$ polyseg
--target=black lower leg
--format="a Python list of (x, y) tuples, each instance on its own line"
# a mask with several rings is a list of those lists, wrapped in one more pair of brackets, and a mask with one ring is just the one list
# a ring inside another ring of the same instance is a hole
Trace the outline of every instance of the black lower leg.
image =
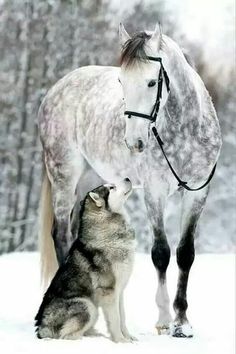
[(181, 241), (177, 249), (177, 261), (179, 268), (179, 275), (176, 296), (174, 302), (174, 307), (176, 314), (176, 319), (179, 324), (181, 324), (187, 321), (186, 312), (188, 306), (187, 301), (187, 288), (189, 273), (191, 267), (195, 257), (194, 242), (193, 233), (187, 233), (185, 237)]
[(167, 241), (165, 233), (161, 230), (158, 230), (154, 228), (154, 242), (151, 255), (152, 255), (152, 261), (158, 272), (159, 278), (159, 280), (164, 282), (166, 277), (166, 270), (169, 264), (170, 256), (170, 248)]

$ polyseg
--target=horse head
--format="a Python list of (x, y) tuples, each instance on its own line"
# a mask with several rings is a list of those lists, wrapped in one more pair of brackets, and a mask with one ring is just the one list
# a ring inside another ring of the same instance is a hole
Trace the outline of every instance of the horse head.
[[(128, 148), (133, 151), (141, 152), (147, 147), (148, 141), (150, 121), (155, 121), (154, 116), (156, 110), (157, 112), (163, 108), (166, 103), (168, 96), (168, 84), (166, 80), (169, 81), (167, 73), (168, 69), (168, 61), (166, 56), (162, 49), (162, 35), (158, 24), (153, 33), (141, 32), (136, 34), (131, 38), (121, 23), (119, 30), (120, 42), (122, 50), (121, 53), (121, 67), (119, 79), (123, 89), (125, 104), (126, 125), (125, 134), (125, 141)], [(162, 78), (160, 98), (158, 103), (158, 95), (160, 80)]]

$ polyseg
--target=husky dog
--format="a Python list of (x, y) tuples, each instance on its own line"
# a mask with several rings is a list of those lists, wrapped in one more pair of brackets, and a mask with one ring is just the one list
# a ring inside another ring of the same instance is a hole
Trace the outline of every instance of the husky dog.
[(71, 248), (65, 261), (58, 270), (45, 294), (41, 305), (35, 318), (38, 338), (51, 338), (76, 339), (92, 331), (98, 317), (98, 307), (102, 307), (107, 324), (112, 340), (116, 342), (127, 342), (133, 339), (126, 329), (123, 299), (123, 292), (131, 273), (134, 256), (134, 231), (129, 228), (122, 213), (123, 205), (133, 190), (131, 181), (127, 178), (117, 185), (104, 185), (97, 188), (87, 194), (81, 205), (80, 216), (80, 224), (77, 237)]

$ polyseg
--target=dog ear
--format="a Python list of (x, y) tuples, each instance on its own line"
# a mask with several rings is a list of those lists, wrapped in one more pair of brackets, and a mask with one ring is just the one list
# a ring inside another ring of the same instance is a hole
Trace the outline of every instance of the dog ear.
[(97, 207), (102, 207), (102, 200), (98, 194), (93, 192), (90, 192), (89, 195), (91, 198), (95, 203)]

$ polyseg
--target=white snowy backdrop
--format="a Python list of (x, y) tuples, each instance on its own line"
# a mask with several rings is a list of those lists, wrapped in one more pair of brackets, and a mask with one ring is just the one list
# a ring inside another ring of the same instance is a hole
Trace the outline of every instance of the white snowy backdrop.
[[(173, 0), (138, 1), (68, 0), (0, 0), (0, 134), (0, 253), (37, 249), (37, 216), (42, 172), (41, 147), (38, 138), (36, 121), (39, 104), (49, 88), (61, 77), (77, 67), (90, 64), (117, 65), (119, 50), (117, 30), (120, 21), (124, 22), (129, 32), (146, 29), (153, 29), (158, 20), (162, 23), (163, 31), (178, 41), (192, 57), (198, 71), (202, 77), (211, 94), (217, 110), (223, 135), (223, 148), (205, 211), (201, 221), (199, 236), (196, 242), (198, 252), (232, 252), (235, 244), (236, 227), (235, 214), (236, 199), (235, 180), (235, 139), (236, 125), (234, 53), (234, 0), (181, 1)], [(141, 191), (130, 200), (128, 209), (137, 232), (138, 246), (141, 251), (149, 251), (152, 239), (142, 200)], [(178, 242), (178, 217), (176, 200), (172, 200), (166, 214), (169, 238), (173, 250)]]
[[(39, 284), (39, 272), (37, 272), (39, 261), (38, 253), (32, 252), (15, 253), (5, 254), (0, 257), (0, 277), (1, 281), (0, 304), (0, 334), (1, 352), (5, 354), (39, 354), (43, 353), (58, 354), (89, 354), (93, 353), (100, 354), (110, 353), (115, 354), (220, 354), (235, 354), (235, 309), (234, 305), (235, 295), (234, 268), (235, 258), (232, 254), (210, 255), (197, 255), (191, 273), (188, 292), (189, 304), (188, 315), (194, 331), (194, 337), (190, 339), (173, 338), (167, 335), (158, 335), (155, 326), (157, 319), (157, 309), (154, 297), (157, 282), (155, 269), (150, 261), (149, 255), (137, 254), (134, 270), (125, 292), (125, 304), (128, 330), (139, 340), (132, 343), (114, 343), (109, 339), (103, 317), (100, 315), (96, 327), (100, 335), (95, 337), (84, 337), (79, 340), (38, 340), (35, 335), (34, 324), (34, 318), (42, 298), (42, 294)], [(168, 287), (172, 302), (176, 291), (177, 275), (177, 269), (175, 260), (172, 256), (168, 272)]]

